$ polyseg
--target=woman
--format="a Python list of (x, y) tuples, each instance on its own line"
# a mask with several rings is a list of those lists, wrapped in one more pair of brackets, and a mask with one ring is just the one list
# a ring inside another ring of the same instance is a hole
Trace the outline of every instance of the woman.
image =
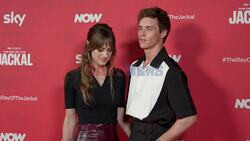
[(65, 83), (65, 106), (66, 112), (63, 127), (63, 141), (115, 141), (119, 140), (116, 131), (116, 125), (118, 123), (128, 136), (130, 134), (129, 125), (123, 121), (125, 102), (124, 103), (125, 83), (125, 76), (122, 70), (113, 68), (112, 65), (116, 52), (115, 43), (115, 37), (111, 28), (106, 24), (100, 24), (96, 24), (89, 30), (80, 68), (76, 70), (71, 71), (66, 74)]

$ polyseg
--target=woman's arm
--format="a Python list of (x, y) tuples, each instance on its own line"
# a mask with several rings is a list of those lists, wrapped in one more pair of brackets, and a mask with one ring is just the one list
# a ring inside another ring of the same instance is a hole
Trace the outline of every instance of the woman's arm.
[(124, 121), (124, 116), (125, 108), (123, 107), (118, 107), (117, 110), (117, 119), (118, 123), (123, 130), (129, 138), (130, 135), (130, 124), (129, 123)]
[(75, 109), (66, 109), (65, 112), (65, 117), (63, 125), (63, 132), (62, 141), (71, 141), (73, 136), (74, 128), (75, 130), (76, 120), (76, 113)]

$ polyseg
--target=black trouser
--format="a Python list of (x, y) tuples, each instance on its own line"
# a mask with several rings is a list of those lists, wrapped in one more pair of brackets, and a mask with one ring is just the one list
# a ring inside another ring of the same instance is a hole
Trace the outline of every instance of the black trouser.
[(167, 129), (163, 127), (156, 123), (147, 123), (140, 121), (134, 121), (133, 119), (131, 126), (131, 132), (130, 136), (129, 141), (154, 141), (162, 135)]

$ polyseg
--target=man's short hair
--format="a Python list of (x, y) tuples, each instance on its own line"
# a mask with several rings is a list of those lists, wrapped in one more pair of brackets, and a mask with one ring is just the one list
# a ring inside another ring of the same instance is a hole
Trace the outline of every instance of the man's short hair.
[(162, 30), (167, 30), (167, 33), (163, 40), (163, 44), (164, 43), (170, 31), (171, 27), (170, 19), (167, 12), (158, 7), (153, 7), (149, 8), (145, 8), (141, 10), (140, 11), (137, 18), (139, 24), (140, 20), (144, 18), (144, 17), (155, 18), (157, 19), (160, 32), (164, 31)]

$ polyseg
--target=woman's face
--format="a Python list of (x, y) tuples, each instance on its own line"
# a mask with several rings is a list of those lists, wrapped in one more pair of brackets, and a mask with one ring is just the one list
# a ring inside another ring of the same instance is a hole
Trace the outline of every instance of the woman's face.
[(104, 45), (101, 47), (96, 49), (91, 52), (92, 65), (97, 66), (97, 67), (100, 66), (102, 67), (106, 65), (110, 59), (112, 55), (112, 50), (110, 46), (108, 45)]

